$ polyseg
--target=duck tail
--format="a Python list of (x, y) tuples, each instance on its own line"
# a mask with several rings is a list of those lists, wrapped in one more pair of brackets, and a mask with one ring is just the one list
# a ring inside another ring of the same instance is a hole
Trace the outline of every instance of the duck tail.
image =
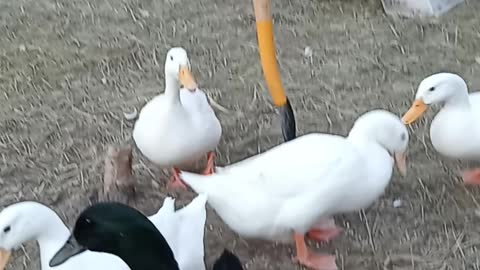
[(243, 270), (242, 264), (241, 263), (238, 257), (227, 249), (224, 249), (223, 253), (222, 254), (215, 262), (213, 266), (212, 270)]
[(205, 210), (205, 206), (207, 201), (207, 194), (201, 193), (199, 193), (188, 205), (181, 209), (189, 210), (192, 209), (190, 210), (198, 211), (198, 209), (200, 209)]
[(179, 174), (180, 178), (197, 193), (199, 194), (203, 193), (208, 194), (212, 186), (213, 181), (215, 177), (215, 173), (214, 175), (204, 175), (181, 171)]
[(206, 209), (207, 195), (203, 193), (200, 193), (187, 205), (181, 209), (177, 211), (178, 214), (186, 216), (195, 216), (199, 223), (201, 220), (205, 225), (206, 215)]
[(153, 215), (148, 218), (158, 227), (163, 223), (162, 221), (166, 219), (165, 217), (173, 215), (175, 212), (175, 199), (171, 197), (166, 197), (163, 202), (163, 204), (161, 208)]
[(177, 251), (175, 255), (180, 266), (180, 269), (186, 269), (205, 270), (204, 257), (204, 238), (206, 218), (206, 206), (207, 196), (204, 194), (200, 194), (189, 203), (189, 204), (175, 212), (174, 218), (176, 219), (176, 225), (173, 233), (176, 244), (175, 246)]

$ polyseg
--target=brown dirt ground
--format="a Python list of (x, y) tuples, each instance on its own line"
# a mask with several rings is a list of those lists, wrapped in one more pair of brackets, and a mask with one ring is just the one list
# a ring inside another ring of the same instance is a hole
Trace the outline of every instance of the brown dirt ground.
[[(71, 225), (75, 217), (88, 202), (88, 195), (101, 183), (103, 155), (107, 144), (129, 144), (132, 124), (124, 119), (123, 112), (140, 107), (163, 88), (163, 61), (167, 48), (176, 45), (187, 47), (197, 80), (214, 101), (226, 109), (216, 111), (223, 125), (224, 133), (218, 152), (220, 165), (234, 162), (281, 143), (281, 135), (277, 116), (266, 91), (259, 63), (251, 1), (223, 0), (198, 1), (182, 0), (35, 0), (9, 0), (0, 2), (0, 79), (1, 175), (0, 206), (23, 200), (37, 200), (51, 205)], [(406, 110), (418, 82), (428, 74), (444, 70), (454, 71), (463, 75), (471, 86), (480, 86), (480, 20), (478, 16), (480, 2), (471, 0), (439, 19), (413, 20), (388, 18), (384, 14), (379, 0), (358, 1), (350, 0), (304, 0), (300, 1), (274, 0), (275, 33), (282, 78), (296, 112), (299, 134), (316, 131), (345, 134), (359, 114), (374, 108), (384, 108), (400, 114)], [(415, 126), (409, 153), (410, 170), (407, 178), (395, 177), (385, 195), (366, 211), (337, 217), (345, 231), (339, 238), (319, 249), (336, 254), (340, 269), (480, 269), (477, 248), (480, 244), (477, 189), (464, 187), (458, 180), (458, 163), (441, 159), (430, 147), (426, 121)], [(208, 266), (224, 247), (234, 249), (248, 269), (301, 269), (291, 262), (292, 246), (242, 240), (223, 225), (213, 211), (209, 209), (205, 242)], [(137, 207), (149, 214), (157, 210), (164, 195), (165, 177), (135, 152), (134, 170), (141, 196)], [(15, 254), (10, 270), (39, 269), (37, 247), (33, 242)], [(307, 60), (302, 54), (306, 45), (312, 48), (313, 56)], [(182, 194), (179, 205), (186, 203), (194, 194)], [(403, 207), (393, 208), (394, 199), (403, 199)]]

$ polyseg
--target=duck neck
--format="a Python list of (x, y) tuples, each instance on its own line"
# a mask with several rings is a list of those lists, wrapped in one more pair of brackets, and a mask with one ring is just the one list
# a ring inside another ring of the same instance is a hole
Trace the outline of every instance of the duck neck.
[(443, 107), (446, 108), (456, 107), (460, 106), (463, 108), (471, 107), (470, 106), (470, 104), (468, 92), (465, 89), (464, 93), (463, 91), (458, 93), (450, 98), (445, 102)]
[(165, 96), (172, 102), (170, 103), (180, 104), (180, 84), (177, 78), (174, 77), (167, 73), (165, 75)]
[(179, 270), (179, 266), (175, 259), (173, 252), (168, 245), (165, 239), (158, 239), (159, 236), (151, 235), (150, 236), (144, 235), (144, 236), (137, 234), (134, 240), (136, 241), (127, 241), (123, 246), (119, 248), (117, 255), (133, 270), (157, 270), (162, 269), (175, 270)]
[[(365, 130), (354, 129), (353, 128), (346, 139), (360, 149), (369, 149), (369, 151), (373, 151), (373, 149), (386, 149), (379, 138), (376, 136), (376, 132), (375, 131), (369, 132)], [(369, 153), (373, 155), (373, 152)]]
[[(41, 265), (41, 269), (50, 269), (49, 264), (49, 260), (53, 257), (55, 253), (65, 242), (68, 238), (70, 234), (69, 230), (55, 212), (51, 212), (50, 215), (45, 217), (45, 221), (42, 223), (44, 224), (37, 235), (37, 241), (39, 245), (40, 249)], [(39, 224), (38, 220), (34, 221)]]
[(359, 129), (355, 127), (349, 132), (347, 139), (349, 141), (353, 143), (353, 144), (360, 145), (364, 144), (369, 141), (369, 134), (362, 130)]

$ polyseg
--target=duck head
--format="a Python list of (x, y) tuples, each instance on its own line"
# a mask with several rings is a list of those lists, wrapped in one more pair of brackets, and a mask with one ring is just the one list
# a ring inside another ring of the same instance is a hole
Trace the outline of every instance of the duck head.
[(399, 171), (402, 176), (406, 176), (407, 169), (406, 164), (406, 155), (409, 139), (409, 135), (406, 127), (402, 122), (399, 117), (385, 110), (373, 110), (361, 115), (355, 122), (349, 134), (349, 138), (354, 137), (361, 137), (379, 144), (381, 146), (393, 157)]
[(58, 226), (63, 226), (62, 222), (53, 210), (42, 204), (31, 201), (26, 201), (10, 205), (0, 212), (0, 270), (3, 270), (7, 265), (11, 252), (27, 242), (33, 240), (39, 240), (40, 236), (54, 236), (55, 232), (58, 232)]
[(24, 239), (16, 239), (15, 232), (12, 232), (12, 226), (16, 231), (18, 227), (22, 227), (22, 225), (18, 225), (16, 221), (16, 216), (14, 211), (11, 211), (7, 208), (0, 213), (0, 270), (4, 270), (9, 261), (10, 256), (11, 254), (11, 250), (15, 248), (19, 244), (17, 243), (22, 243)]
[(468, 91), (466, 83), (459, 75), (451, 73), (437, 73), (426, 78), (419, 84), (414, 101), (412, 105), (402, 118), (402, 121), (406, 124), (412, 124), (422, 116), (427, 110), (430, 105), (437, 104), (444, 104), (460, 102), (468, 99)]
[(61, 265), (70, 258), (79, 254), (87, 250), (100, 252), (104, 252), (116, 255), (122, 259), (132, 270), (141, 269), (145, 270), (162, 269), (166, 269), (179, 270), (178, 265), (171, 250), (163, 236), (149, 220), (140, 212), (128, 206), (119, 203), (109, 202), (105, 202), (96, 204), (85, 209), (80, 215), (76, 221), (72, 234), (63, 246), (53, 257), (49, 263), (50, 267)]
[(191, 67), (189, 59), (186, 50), (180, 47), (174, 47), (169, 50), (166, 57), (165, 64), (165, 76), (170, 78), (174, 78), (185, 88), (191, 91), (195, 91), (198, 87), (193, 76), (191, 72)]

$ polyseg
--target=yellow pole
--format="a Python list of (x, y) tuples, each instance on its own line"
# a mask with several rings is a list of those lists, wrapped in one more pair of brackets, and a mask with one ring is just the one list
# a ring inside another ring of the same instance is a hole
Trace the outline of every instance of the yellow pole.
[(281, 81), (276, 58), (273, 30), (273, 23), (271, 13), (271, 0), (253, 0), (254, 9), (256, 21), (258, 45), (264, 77), (270, 94), (272, 98), (274, 105), (280, 109), (282, 120), (282, 133), (285, 141), (288, 141), (296, 137), (296, 127), (294, 114), (288, 98), (287, 98)]

